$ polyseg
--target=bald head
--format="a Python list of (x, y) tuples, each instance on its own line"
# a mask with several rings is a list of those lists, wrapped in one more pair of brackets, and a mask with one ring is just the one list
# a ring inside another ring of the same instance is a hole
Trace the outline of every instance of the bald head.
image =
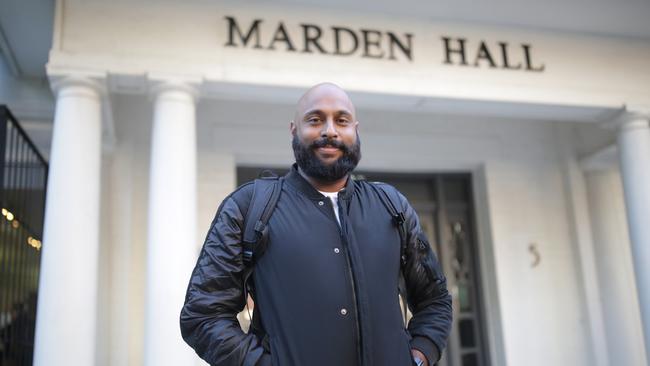
[(334, 102), (345, 108), (352, 116), (356, 121), (356, 111), (352, 102), (346, 92), (336, 84), (328, 82), (324, 82), (313, 86), (304, 93), (298, 101), (294, 117), (294, 121), (298, 121), (307, 113), (314, 108), (317, 108), (320, 103), (332, 103)]

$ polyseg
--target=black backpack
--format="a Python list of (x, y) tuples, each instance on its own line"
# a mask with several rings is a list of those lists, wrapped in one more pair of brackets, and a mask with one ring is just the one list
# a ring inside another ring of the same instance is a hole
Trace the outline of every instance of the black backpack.
[[(245, 282), (252, 273), (256, 261), (262, 257), (267, 247), (266, 235), (268, 231), (268, 223), (279, 199), (284, 182), (284, 177), (267, 176), (255, 179), (253, 191), (244, 222), (244, 230), (242, 243), (243, 247), (243, 261), (246, 268), (245, 273)], [(400, 265), (399, 284), (398, 289), (404, 311), (404, 319), (406, 323), (407, 298), (405, 281), (403, 273), (406, 262), (406, 237), (407, 231), (404, 213), (398, 210), (399, 204), (399, 198), (395, 189), (387, 189), (385, 185), (379, 182), (367, 182), (378, 195), (391, 216), (400, 236)]]

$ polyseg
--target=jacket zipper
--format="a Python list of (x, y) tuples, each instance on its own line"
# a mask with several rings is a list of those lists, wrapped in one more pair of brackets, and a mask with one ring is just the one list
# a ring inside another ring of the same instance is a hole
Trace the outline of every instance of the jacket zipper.
[[(347, 223), (344, 218), (345, 217), (343, 207), (342, 200), (339, 199), (339, 216), (340, 224), (339, 229), (340, 235), (346, 254), (346, 261), (350, 283), (352, 290), (353, 301), (355, 320), (356, 332), (357, 354), (360, 365), (363, 365), (363, 360), (364, 358), (362, 354), (360, 317), (358, 312), (357, 295), (357, 291), (355, 283), (354, 274), (352, 267), (352, 262), (350, 256), (350, 251), (345, 229), (347, 227)], [(331, 201), (327, 203), (331, 205)]]

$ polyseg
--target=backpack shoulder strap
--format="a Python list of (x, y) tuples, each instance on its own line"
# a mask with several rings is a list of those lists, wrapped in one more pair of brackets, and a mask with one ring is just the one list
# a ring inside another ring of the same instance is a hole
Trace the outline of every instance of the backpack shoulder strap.
[(400, 238), (400, 266), (398, 287), (398, 291), (401, 297), (401, 300), (404, 313), (404, 322), (407, 323), (407, 311), (408, 307), (407, 300), (407, 294), (406, 283), (403, 271), (406, 265), (407, 231), (407, 230), (404, 212), (398, 209), (400, 208), (399, 199), (396, 189), (382, 182), (369, 182), (371, 187), (376, 191), (381, 200), (393, 219), (393, 223), (397, 226)]
[[(255, 262), (261, 257), (266, 249), (267, 243), (265, 236), (267, 232), (267, 224), (278, 202), (282, 189), (284, 177), (268, 176), (255, 179), (253, 186), (252, 194), (247, 211), (244, 218), (244, 225), (242, 242), (243, 250), (244, 276), (243, 285), (243, 301), (246, 301), (246, 307), (248, 310), (248, 303), (246, 299), (249, 293), (252, 293), (252, 286), (249, 280), (252, 274)], [(249, 315), (251, 319), (251, 331), (259, 335), (263, 340), (264, 347), (268, 350), (268, 339), (259, 318), (258, 311), (258, 307), (254, 307), (253, 316)]]
[(401, 244), (400, 258), (402, 266), (405, 265), (406, 259), (405, 253), (406, 251), (406, 241), (407, 231), (405, 217), (403, 211), (399, 210), (400, 206), (396, 190), (384, 183), (378, 182), (370, 182), (370, 186), (377, 192), (380, 199), (389, 212), (393, 219), (393, 223), (397, 226), (399, 232)]
[(244, 228), (242, 244), (243, 246), (243, 260), (246, 267), (251, 267), (261, 256), (266, 248), (266, 243), (262, 239), (266, 232), (268, 222), (276, 206), (280, 196), (284, 178), (268, 177), (266, 178), (260, 178), (255, 180), (252, 196), (244, 222)]

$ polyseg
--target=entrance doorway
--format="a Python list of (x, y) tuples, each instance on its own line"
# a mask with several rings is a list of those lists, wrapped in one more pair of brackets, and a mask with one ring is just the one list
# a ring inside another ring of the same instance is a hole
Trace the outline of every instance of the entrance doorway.
[[(453, 320), (452, 329), (447, 348), (439, 362), (440, 366), (489, 366), (489, 361), (482, 292), (478, 278), (480, 272), (475, 224), (475, 213), (472, 194), (472, 177), (469, 173), (429, 174), (416, 174), (359, 172), (355, 174), (355, 179), (366, 179), (370, 181), (380, 181), (393, 185), (404, 194), (419, 215), (421, 225), (427, 236), (447, 278), (448, 287), (453, 299)], [(256, 178), (264, 169), (239, 167), (236, 172), (239, 185)], [(273, 169), (274, 174), (284, 175), (287, 170)]]

